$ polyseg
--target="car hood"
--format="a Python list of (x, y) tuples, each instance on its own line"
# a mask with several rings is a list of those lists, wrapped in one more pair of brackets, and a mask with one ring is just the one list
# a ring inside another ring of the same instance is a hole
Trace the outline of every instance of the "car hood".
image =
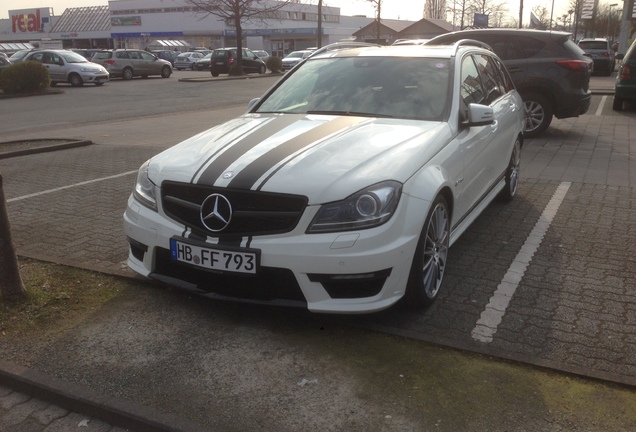
[(90, 62), (86, 62), (84, 63), (69, 63), (70, 66), (74, 68), (87, 70), (92, 71), (105, 71), (105, 68), (101, 65), (94, 63)]
[(451, 131), (446, 123), (409, 120), (360, 117), (293, 114), (247, 114), (195, 136), (155, 156), (149, 163), (149, 177), (157, 185), (166, 180), (202, 185), (303, 195), (308, 197), (310, 205), (344, 198), (368, 186), (386, 180), (396, 180), (403, 183), (436, 154), (451, 138)]

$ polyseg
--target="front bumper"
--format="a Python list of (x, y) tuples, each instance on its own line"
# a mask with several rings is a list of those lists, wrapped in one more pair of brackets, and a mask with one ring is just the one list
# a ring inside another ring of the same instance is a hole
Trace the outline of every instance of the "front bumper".
[[(386, 224), (372, 229), (341, 233), (305, 234), (304, 230), (318, 209), (309, 207), (294, 231), (278, 235), (258, 236), (243, 239), (240, 246), (260, 250), (260, 270), (256, 276), (206, 271), (172, 260), (169, 251), (170, 238), (184, 234), (184, 227), (158, 213), (142, 206), (131, 195), (124, 216), (124, 228), (130, 244), (128, 266), (141, 275), (208, 297), (269, 304), (304, 307), (314, 312), (339, 313), (365, 313), (378, 311), (393, 305), (404, 295), (414, 253), (422, 227), (421, 215), (426, 214), (428, 202), (403, 196), (396, 212)], [(217, 240), (208, 239), (210, 246)]]

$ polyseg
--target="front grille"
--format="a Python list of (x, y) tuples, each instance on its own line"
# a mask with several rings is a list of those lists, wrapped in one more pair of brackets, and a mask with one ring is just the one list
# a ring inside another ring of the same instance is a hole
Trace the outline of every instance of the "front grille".
[(161, 275), (187, 282), (206, 292), (237, 299), (253, 300), (263, 302), (277, 302), (286, 301), (290, 304), (307, 306), (305, 298), (292, 271), (288, 269), (265, 267), (259, 268), (259, 273), (255, 276), (250, 275), (217, 273), (201, 269), (178, 262), (171, 258), (169, 250), (157, 247), (155, 269), (155, 275)]
[[(303, 196), (271, 193), (211, 187), (184, 183), (164, 182), (161, 189), (163, 208), (167, 216), (189, 227), (200, 234), (221, 237), (228, 235), (235, 236), (263, 235), (289, 232), (295, 228), (307, 204), (307, 198)], [(226, 197), (231, 203), (233, 212), (230, 224), (220, 232), (211, 232), (201, 223), (200, 208), (204, 200), (213, 193), (217, 193)]]

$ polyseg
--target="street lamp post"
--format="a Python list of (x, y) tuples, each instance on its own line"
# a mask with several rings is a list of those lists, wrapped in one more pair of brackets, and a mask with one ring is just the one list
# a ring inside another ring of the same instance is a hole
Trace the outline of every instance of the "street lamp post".
[(610, 4), (609, 7), (608, 19), (607, 30), (606, 34), (607, 36), (608, 41), (610, 41), (610, 34), (609, 34), (611, 18), (612, 14), (612, 8), (618, 6), (618, 4), (616, 3), (614, 4)]

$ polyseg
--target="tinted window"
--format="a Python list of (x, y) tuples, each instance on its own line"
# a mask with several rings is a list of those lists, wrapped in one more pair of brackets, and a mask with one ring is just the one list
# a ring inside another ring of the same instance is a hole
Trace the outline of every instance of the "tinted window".
[(494, 61), (493, 57), (485, 55), (474, 55), (474, 60), (479, 71), (483, 87), (486, 93), (486, 103), (491, 104), (506, 92), (505, 87), (497, 67)]
[(112, 52), (97, 52), (94, 56), (93, 58), (98, 60), (99, 59), (110, 59), (112, 56)]
[(472, 56), (467, 56), (462, 60), (461, 77), (461, 84), (460, 95), (466, 106), (467, 106), (471, 103), (483, 104), (485, 101), (485, 97), (478, 70), (473, 60)]
[(578, 46), (584, 49), (609, 50), (608, 42), (604, 41), (581, 41)]
[[(512, 50), (513, 56), (509, 58), (520, 59), (535, 57), (538, 53), (547, 48), (555, 46), (555, 44), (547, 44), (543, 41), (532, 37), (522, 36), (510, 36), (513, 46)], [(544, 50), (543, 56), (556, 56), (556, 53), (548, 54)]]

